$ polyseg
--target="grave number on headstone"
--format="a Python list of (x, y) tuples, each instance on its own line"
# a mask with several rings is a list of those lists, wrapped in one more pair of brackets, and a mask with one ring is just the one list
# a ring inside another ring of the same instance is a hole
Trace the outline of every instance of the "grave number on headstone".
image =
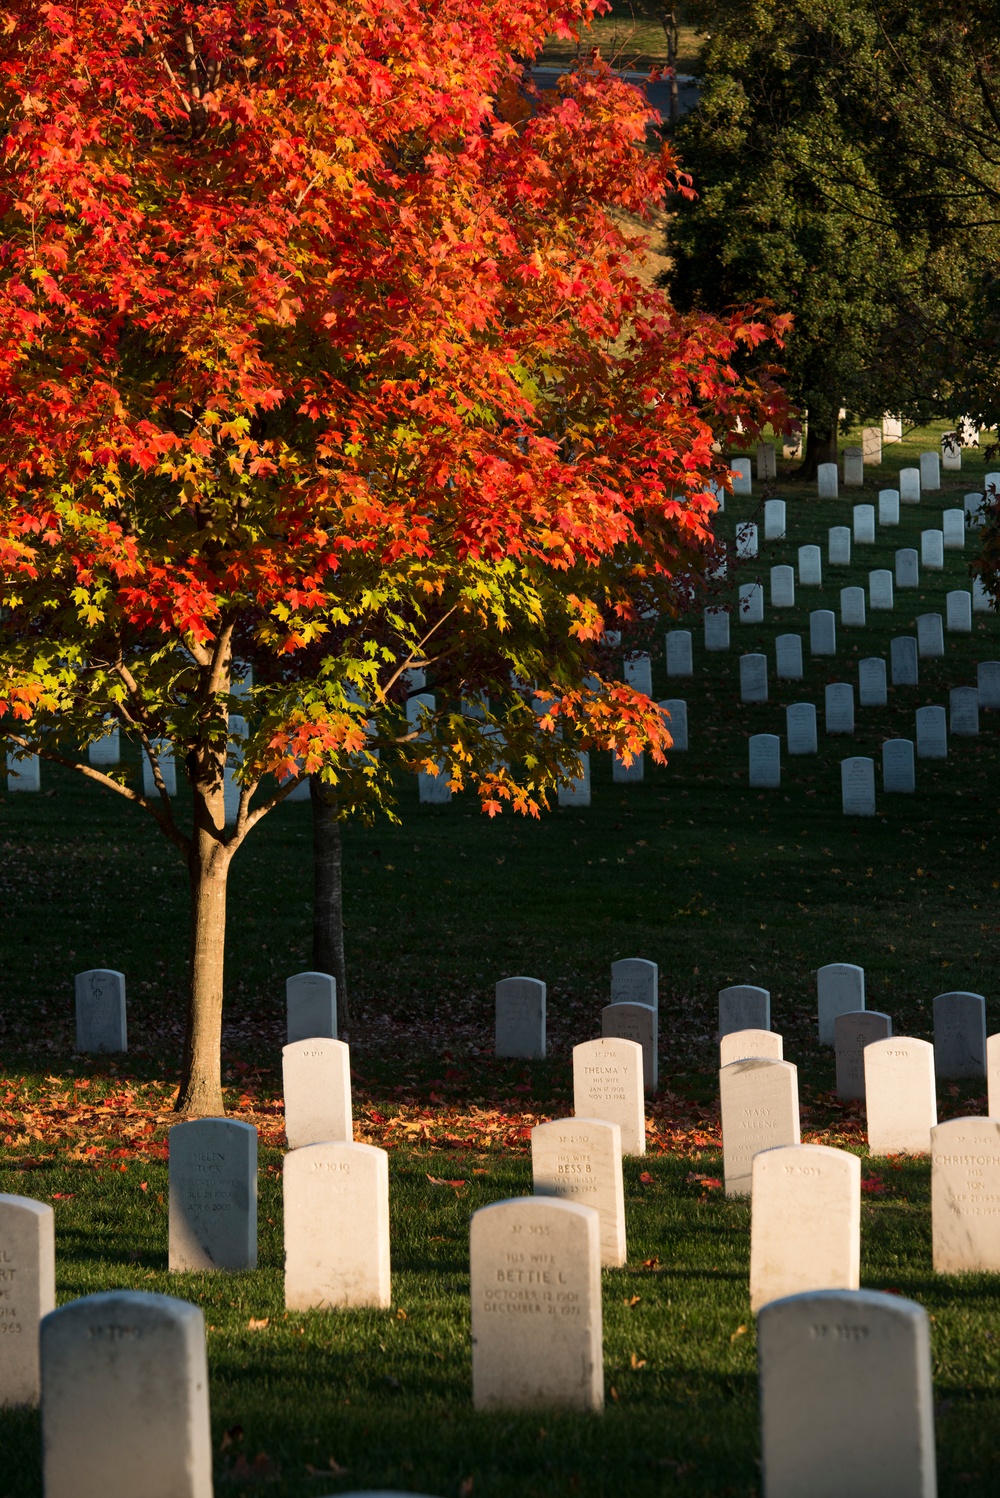
[(603, 1120), (576, 1117), (554, 1120), (537, 1125), (531, 1130), (531, 1156), (534, 1194), (569, 1200), (593, 1208), (599, 1216), (601, 1261), (603, 1267), (619, 1267), (626, 1261), (626, 1231), (620, 1130), (618, 1125)]
[(720, 1067), (724, 1067), (736, 1061), (757, 1058), (783, 1060), (783, 1039), (781, 1035), (769, 1030), (753, 1028), (746, 1028), (728, 1033), (720, 1037)]

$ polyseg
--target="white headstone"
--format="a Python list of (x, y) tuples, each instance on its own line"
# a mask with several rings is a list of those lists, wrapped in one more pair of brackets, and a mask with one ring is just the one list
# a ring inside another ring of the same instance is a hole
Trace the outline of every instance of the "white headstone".
[(771, 1498), (937, 1498), (929, 1324), (924, 1307), (896, 1295), (872, 1291), (830, 1289), (775, 1300), (760, 1310), (757, 1327), (762, 1441), (762, 1492)]
[(601, 1012), (601, 1032), (603, 1038), (619, 1038), (633, 1041), (641, 1045), (643, 1057), (643, 1083), (646, 1090), (655, 1091), (658, 1085), (658, 1011), (649, 1004), (626, 1002), (616, 1002), (605, 1006)]
[(624, 758), (612, 751), (612, 781), (616, 784), (627, 784), (641, 782), (644, 777), (644, 754), (638, 753), (633, 755), (630, 763), (626, 764)]
[(883, 770), (883, 790), (887, 793), (912, 794), (915, 790), (915, 757), (913, 741), (904, 739), (891, 739), (883, 742), (882, 750)]
[[(693, 675), (692, 634), (687, 630), (670, 630), (666, 636), (666, 668), (668, 677), (689, 677)], [(723, 615), (727, 622), (726, 628), (728, 637), (728, 615)]]
[(971, 992), (953, 991), (937, 995), (933, 1001), (935, 1074), (942, 1079), (983, 1078), (986, 1074), (986, 1030), (985, 997)]
[(892, 1034), (891, 1017), (881, 1011), (846, 1011), (837, 1015), (834, 1022), (834, 1040), (836, 1063), (836, 1093), (841, 1100), (865, 1100), (864, 1049), (869, 1043), (884, 1039)]
[(795, 580), (794, 569), (789, 565), (780, 565), (771, 568), (770, 576), (771, 598), (771, 605), (776, 608), (794, 607), (795, 601)]
[(1000, 661), (984, 661), (977, 665), (977, 689), (979, 709), (994, 710), (1000, 707)]
[(763, 1029), (749, 1028), (735, 1031), (720, 1037), (720, 1067), (724, 1067), (736, 1061), (758, 1058), (783, 1060), (783, 1038), (775, 1032)]
[(634, 689), (648, 696), (652, 696), (652, 665), (649, 653), (640, 652), (625, 658), (623, 672), (625, 683)]
[(780, 762), (780, 737), (772, 734), (757, 734), (749, 738), (749, 786), (756, 788), (779, 788), (781, 781)]
[(772, 442), (758, 443), (756, 451), (757, 469), (757, 477), (761, 480), (774, 479), (776, 475), (776, 445)]
[(919, 464), (921, 492), (939, 490), (941, 486), (940, 473), (941, 464), (939, 452), (925, 452), (920, 455)]
[(749, 496), (752, 492), (752, 474), (751, 459), (744, 457), (740, 457), (732, 460), (730, 465), (732, 476), (732, 493), (736, 496)]
[(893, 686), (918, 686), (919, 675), (917, 641), (915, 637), (894, 637), (890, 643), (891, 657), (891, 677)]
[(838, 498), (838, 465), (834, 463), (824, 463), (817, 466), (817, 492), (819, 498)]
[(961, 471), (962, 461), (962, 444), (959, 432), (942, 435), (941, 467), (947, 471)]
[(0, 1194), (0, 1377), (0, 1408), (39, 1403), (39, 1323), (55, 1306), (55, 1261), (54, 1214), (52, 1206), (23, 1196)]
[(752, 1058), (731, 1063), (720, 1069), (720, 1090), (726, 1196), (750, 1195), (753, 1157), (761, 1151), (800, 1142), (797, 1071), (792, 1063), (765, 1058)]
[(589, 807), (591, 803), (590, 758), (588, 751), (578, 751), (581, 773), (573, 778), (568, 785), (558, 787), (557, 796), (559, 806), (564, 807), (574, 806)]
[(919, 468), (902, 468), (899, 475), (899, 489), (901, 504), (916, 504), (920, 502), (921, 494), (920, 472)]
[(623, 1155), (640, 1155), (645, 1153), (645, 1123), (643, 1089), (643, 1058), (641, 1046), (631, 1040), (602, 1038), (573, 1046), (574, 1114), (582, 1117), (599, 1118), (619, 1124)]
[(928, 1042), (910, 1037), (893, 1037), (868, 1044), (864, 1051), (866, 1110), (869, 1149), (872, 1155), (905, 1154), (921, 1155), (929, 1152), (931, 1130), (937, 1122), (934, 1064), (934, 1047)]
[(943, 533), (940, 529), (929, 529), (921, 531), (921, 566), (928, 570), (939, 571), (943, 569), (944, 562)]
[(919, 615), (916, 620), (917, 628), (918, 652), (921, 658), (931, 658), (943, 656), (944, 652), (943, 627), (942, 615), (935, 613)]
[(447, 772), (442, 761), (437, 761), (437, 773), (433, 774), (423, 771), (417, 772), (419, 804), (437, 805), (450, 803), (452, 796)]
[(632, 957), (611, 962), (609, 1003), (641, 1003), (658, 1010), (658, 964), (648, 959)]
[(43, 1486), (48, 1498), (212, 1498), (212, 1450), (204, 1318), (201, 1309), (187, 1300), (135, 1291), (114, 1290), (71, 1301), (43, 1318), (40, 1339)]
[(127, 1024), (124, 974), (115, 970), (93, 969), (75, 975), (76, 1050), (80, 1053), (117, 1053), (127, 1051)]
[(988, 472), (984, 478), (984, 495), (987, 502), (991, 503), (1000, 498), (1000, 472)]
[(840, 594), (841, 622), (845, 627), (864, 627), (866, 623), (866, 605), (865, 590), (861, 587), (853, 586), (842, 589)]
[(994, 612), (994, 603), (992, 595), (985, 587), (981, 577), (977, 575), (973, 579), (973, 587), (972, 591), (973, 601), (973, 613)]
[(958, 508), (950, 508), (942, 512), (942, 530), (944, 549), (963, 550), (965, 541), (965, 510)]
[(806, 545), (798, 548), (798, 569), (800, 586), (822, 586), (822, 568), (820, 547), (814, 545)]
[(802, 702), (789, 705), (786, 709), (786, 731), (789, 755), (814, 754), (818, 752), (816, 707), (813, 703)]
[(837, 526), (829, 529), (828, 536), (828, 559), (831, 566), (849, 566), (851, 561), (851, 547), (852, 537), (850, 528), (846, 526)]
[(943, 706), (927, 706), (916, 710), (916, 753), (919, 758), (947, 759), (947, 735), (945, 710)]
[(836, 651), (836, 625), (834, 613), (829, 610), (817, 610), (810, 613), (810, 651), (812, 655), (834, 655)]
[(919, 587), (919, 575), (918, 556), (916, 550), (912, 548), (899, 548), (895, 554), (895, 586), (900, 589)]
[(546, 1054), (546, 983), (535, 978), (520, 976), (499, 980), (495, 986), (495, 1055), (500, 1058), (544, 1059)]
[(972, 493), (965, 493), (963, 501), (963, 507), (966, 519), (966, 523), (969, 527), (976, 528), (980, 527), (983, 523), (982, 507), (984, 503), (984, 496), (982, 492), (977, 491)]
[(885, 706), (887, 702), (887, 677), (885, 660), (880, 657), (870, 657), (859, 660), (859, 706)]
[(337, 1038), (337, 1015), (336, 982), (332, 975), (313, 971), (305, 971), (286, 979), (286, 1038), (288, 1043), (319, 1037)]
[(941, 1274), (1000, 1272), (1000, 1235), (997, 1231), (997, 1220), (1000, 1216), (1000, 1119), (985, 1117), (958, 1117), (936, 1125), (931, 1132), (931, 1207), (934, 1272)]
[(756, 582), (739, 585), (739, 592), (738, 621), (745, 624), (757, 624), (763, 622), (764, 612), (764, 595), (762, 583)]
[(854, 699), (853, 686), (849, 683), (831, 683), (825, 687), (825, 730), (827, 734), (839, 734), (852, 735), (854, 731)]
[(875, 780), (873, 759), (861, 756), (856, 756), (841, 761), (842, 812), (846, 816), (875, 816)]
[[(155, 757), (165, 793), (171, 797), (177, 795), (176, 765), (171, 742), (166, 739), (158, 738), (151, 741), (150, 747)], [(142, 751), (143, 794), (146, 798), (159, 797), (159, 791), (155, 779), (152, 764), (148, 755)]]
[(617, 1124), (597, 1119), (576, 1117), (553, 1120), (536, 1125), (531, 1132), (531, 1157), (534, 1195), (568, 1200), (591, 1208), (598, 1213), (601, 1263), (604, 1267), (619, 1267), (626, 1262), (626, 1231), (620, 1130)]
[(893, 573), (888, 569), (878, 569), (869, 572), (869, 597), (872, 610), (892, 610), (894, 606)]
[(950, 731), (952, 735), (973, 737), (979, 734), (979, 706), (977, 689), (973, 687), (959, 687), (950, 689)]
[(120, 740), (119, 727), (115, 724), (105, 735), (88, 746), (88, 759), (90, 764), (96, 767), (117, 766), (120, 762)]
[(801, 637), (796, 634), (783, 634), (776, 637), (775, 645), (776, 653), (776, 674), (779, 679), (799, 680), (803, 677), (802, 646)]
[(864, 452), (863, 447), (846, 447), (843, 452), (843, 475), (845, 487), (858, 487), (864, 484)]
[(861, 1163), (859, 1157), (844, 1150), (813, 1144), (797, 1144), (767, 1150), (754, 1157), (752, 1172), (750, 1270), (750, 1308), (756, 1312), (771, 1301), (809, 1291), (835, 1289), (857, 1290), (860, 1280)]
[(862, 427), (862, 442), (863, 460), (865, 465), (880, 465), (882, 461), (882, 432), (880, 427)]
[(972, 627), (972, 595), (968, 591), (962, 590), (949, 591), (946, 597), (946, 627), (949, 632), (966, 633), (971, 633)]
[(658, 703), (658, 707), (668, 716), (667, 727), (672, 739), (672, 752), (688, 752), (689, 746), (687, 701), (680, 699), (666, 699)]
[(840, 1014), (865, 1010), (865, 975), (863, 967), (848, 963), (832, 963), (819, 968), (816, 973), (817, 987), (818, 1036), (821, 1043), (831, 1045), (835, 1043), (835, 1019)]
[(748, 703), (759, 703), (768, 701), (767, 658), (764, 654), (748, 654), (740, 657), (740, 677), (741, 701)]
[(169, 1271), (241, 1270), (257, 1267), (257, 1132), (251, 1125), (228, 1118), (202, 1118), (172, 1126), (169, 1132)]
[(285, 1130), (289, 1148), (295, 1149), (325, 1141), (352, 1141), (353, 1123), (349, 1046), (335, 1038), (319, 1037), (286, 1044), (282, 1050), (282, 1063)]
[(855, 505), (853, 511), (853, 536), (856, 544), (875, 544), (875, 507), (869, 504)]
[(704, 646), (707, 652), (725, 651), (730, 648), (730, 618), (728, 610), (723, 607), (709, 607), (704, 610)]
[(304, 1310), (361, 1307), (387, 1308), (391, 1301), (388, 1156), (384, 1150), (367, 1144), (328, 1140), (288, 1151), (283, 1161), (283, 1194), (286, 1310)]
[(887, 445), (902, 440), (902, 421), (900, 417), (883, 414), (882, 427), (883, 440)]
[(895, 489), (879, 490), (878, 501), (878, 525), (888, 527), (899, 525), (899, 510), (900, 500), (899, 491)]
[(712, 496), (715, 499), (718, 513), (725, 513), (725, 490), (715, 480), (709, 480), (707, 486), (707, 490)]
[(719, 991), (718, 998), (719, 1036), (724, 1037), (731, 1033), (752, 1030), (770, 1031), (770, 991), (754, 985), (732, 985)]
[(36, 754), (19, 755), (15, 750), (8, 750), (6, 756), (7, 786), (8, 792), (40, 792), (40, 757)]
[(766, 540), (776, 540), (784, 538), (786, 534), (786, 504), (784, 500), (775, 499), (765, 501), (764, 512), (764, 535)]
[(227, 760), (223, 774), (224, 819), (227, 826), (236, 823), (243, 788), (236, 775), (244, 759), (244, 744), (249, 736), (249, 726), (246, 719), (238, 714), (230, 714), (228, 718), (229, 739), (227, 749)]

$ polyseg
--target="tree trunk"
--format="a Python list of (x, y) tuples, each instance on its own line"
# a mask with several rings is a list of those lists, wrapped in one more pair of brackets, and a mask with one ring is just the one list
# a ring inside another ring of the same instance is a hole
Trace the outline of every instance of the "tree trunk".
[(221, 766), (216, 781), (209, 765), (208, 774), (197, 775), (193, 786), (194, 822), (189, 858), (190, 928), (189, 985), (183, 1068), (176, 1111), (188, 1117), (222, 1116), (225, 1112), (221, 1076), (221, 1059), (227, 888), (232, 849), (226, 846)]
[(800, 480), (814, 480), (817, 475), (817, 469), (820, 463), (838, 463), (838, 424), (835, 416), (826, 426), (815, 422), (810, 414), (806, 437), (806, 444), (802, 462), (796, 473), (796, 478)]
[(313, 814), (314, 876), (313, 941), (313, 967), (315, 971), (330, 973), (336, 979), (338, 1023), (350, 1024), (350, 1015), (343, 933), (343, 883), (341, 826), (336, 799), (323, 786), (318, 775), (310, 776), (310, 792)]

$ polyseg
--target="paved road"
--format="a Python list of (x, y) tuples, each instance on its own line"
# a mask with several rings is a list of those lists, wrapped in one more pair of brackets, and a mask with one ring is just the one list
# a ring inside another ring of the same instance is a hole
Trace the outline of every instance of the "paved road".
[[(625, 72), (620, 75), (628, 81), (644, 87), (651, 106), (658, 111), (665, 119), (669, 117), (669, 82), (646, 83), (646, 75), (639, 72)], [(689, 75), (678, 75), (679, 110), (681, 114), (687, 113), (697, 102), (699, 91), (696, 79)], [(565, 70), (552, 67), (532, 69), (532, 77), (542, 86), (551, 86), (556, 78)]]

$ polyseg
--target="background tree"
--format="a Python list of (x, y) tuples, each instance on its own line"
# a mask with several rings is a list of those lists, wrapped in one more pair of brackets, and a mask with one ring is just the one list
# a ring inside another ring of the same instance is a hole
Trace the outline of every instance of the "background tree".
[[(645, 101), (597, 64), (525, 109), (518, 59), (589, 13), (587, 4), (453, 0), (423, 9), (395, 0), (224, 0), (209, 9), (158, 0), (83, 0), (71, 10), (30, 2), (10, 7), (0, 45), (5, 139), (0, 167), (0, 564), (4, 574), (1, 702), (15, 744), (73, 767), (147, 810), (187, 864), (191, 894), (191, 965), (180, 1111), (219, 1114), (225, 912), (230, 861), (249, 832), (305, 774), (319, 774), (345, 817), (392, 809), (394, 776), (422, 769), (477, 787), (484, 810), (536, 813), (588, 743), (661, 759), (670, 737), (655, 704), (618, 682), (604, 632), (673, 608), (678, 574), (697, 576), (709, 541), (714, 437), (781, 414), (768, 372), (736, 378), (731, 360), (769, 332), (764, 320), (678, 317), (662, 293), (644, 289), (613, 211), (643, 213), (676, 183), (670, 157), (644, 151)], [(138, 738), (158, 780), (153, 798), (79, 757), (112, 718)], [(186, 777), (190, 819), (166, 794), (158, 763), (168, 740)], [(436, 703), (414, 724), (405, 715), (406, 671), (428, 672)], [(254, 663), (254, 686), (245, 699), (232, 691), (235, 659)], [(226, 773), (239, 785), (239, 810), (226, 822)], [(232, 744), (231, 713), (249, 723)]]

